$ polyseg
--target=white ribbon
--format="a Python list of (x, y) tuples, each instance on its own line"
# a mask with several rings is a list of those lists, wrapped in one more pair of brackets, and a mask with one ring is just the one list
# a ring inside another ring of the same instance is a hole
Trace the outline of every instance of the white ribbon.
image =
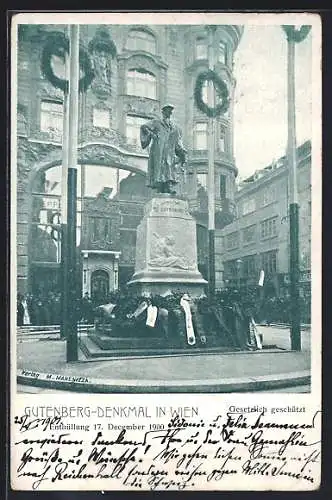
[(146, 326), (153, 327), (154, 327), (156, 322), (158, 310), (159, 309), (155, 306), (149, 305), (147, 309), (147, 313)]
[(189, 303), (186, 299), (182, 298), (181, 297), (180, 304), (183, 309), (185, 313), (185, 320), (186, 328), (187, 340), (189, 345), (194, 345), (196, 342), (194, 329), (192, 320), (192, 316)]
[(261, 338), (258, 331), (257, 326), (253, 318), (252, 317), (250, 322), (252, 327), (253, 332), (257, 347), (260, 351), (262, 349), (262, 345)]

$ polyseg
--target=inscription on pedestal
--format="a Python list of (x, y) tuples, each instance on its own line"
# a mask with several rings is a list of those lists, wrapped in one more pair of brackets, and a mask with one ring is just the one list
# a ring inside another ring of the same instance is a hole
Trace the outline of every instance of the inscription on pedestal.
[(145, 210), (145, 215), (153, 216), (172, 217), (179, 217), (185, 219), (192, 219), (188, 209), (188, 204), (186, 200), (182, 200), (171, 198), (154, 198), (146, 205)]

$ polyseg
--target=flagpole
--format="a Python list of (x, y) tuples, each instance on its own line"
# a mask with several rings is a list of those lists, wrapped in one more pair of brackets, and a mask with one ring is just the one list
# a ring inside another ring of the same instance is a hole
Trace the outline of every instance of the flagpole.
[(287, 58), (288, 72), (288, 80), (287, 84), (288, 92), (288, 149), (287, 154), (288, 158), (289, 180), (289, 191), (290, 203), (289, 207), (290, 253), (290, 284), (291, 306), (291, 350), (301, 351), (300, 305), (299, 302), (299, 277), (300, 273), (299, 264), (299, 211), (297, 181), (296, 135), (295, 81), (295, 41), (288, 35), (287, 40), (288, 54)]
[[(67, 303), (68, 299), (67, 295), (66, 278), (68, 274), (67, 265), (67, 260), (65, 254), (67, 250), (67, 190), (68, 168), (68, 143), (69, 123), (68, 100), (68, 90), (64, 90), (63, 113), (63, 123), (62, 146), (62, 159), (61, 182), (61, 266), (60, 270), (61, 274), (61, 310), (60, 337), (64, 338), (68, 329), (67, 324), (67, 317), (65, 304)], [(69, 58), (67, 53), (65, 53), (65, 79), (69, 81)], [(70, 34), (68, 26), (65, 30), (66, 35)]]
[[(214, 118), (210, 117), (208, 119), (208, 246), (209, 250), (208, 271), (208, 293), (210, 302), (213, 301), (215, 293), (215, 168), (214, 164), (215, 158), (215, 125)], [(210, 70), (214, 70), (214, 37), (216, 26), (208, 26), (209, 41), (208, 46), (208, 61)], [(212, 81), (209, 81), (208, 92), (208, 104), (212, 109), (215, 105), (214, 92), (214, 86)]]
[(66, 254), (68, 266), (68, 275), (65, 281), (65, 287), (67, 287), (67, 303), (65, 304), (67, 316), (67, 362), (78, 360), (77, 318), (76, 314), (78, 294), (77, 291), (77, 258), (76, 237), (77, 215), (76, 205), (77, 201), (77, 158), (78, 136), (79, 83), (79, 25), (70, 25), (70, 70), (68, 103), (69, 107), (68, 152), (68, 180), (67, 203), (67, 250)]

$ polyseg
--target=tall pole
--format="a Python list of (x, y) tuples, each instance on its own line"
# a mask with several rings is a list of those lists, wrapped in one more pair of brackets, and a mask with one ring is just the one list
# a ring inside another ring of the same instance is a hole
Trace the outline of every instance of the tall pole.
[[(67, 266), (68, 260), (66, 257), (67, 245), (67, 190), (68, 168), (68, 155), (69, 121), (68, 98), (68, 91), (64, 91), (63, 114), (62, 160), (61, 183), (61, 266), (60, 270), (61, 274), (61, 310), (60, 337), (64, 338), (68, 329), (67, 324), (67, 309), (65, 305), (68, 301), (68, 290), (66, 285), (68, 272)], [(65, 52), (65, 79), (69, 81), (69, 57)], [(69, 31), (67, 27), (67, 34)]]
[(68, 287), (67, 292), (68, 299), (65, 308), (67, 305), (67, 324), (68, 328), (67, 335), (67, 362), (78, 360), (77, 318), (76, 313), (78, 295), (77, 292), (77, 260), (76, 237), (77, 215), (76, 205), (77, 201), (77, 157), (78, 135), (79, 84), (79, 25), (70, 25), (70, 67), (69, 90), (69, 119), (68, 142), (68, 183), (67, 206), (67, 248), (68, 274), (66, 282)]
[[(215, 168), (214, 164), (215, 158), (215, 125), (214, 118), (209, 117), (208, 122), (208, 246), (209, 250), (208, 271), (208, 290), (209, 300), (213, 301), (215, 294)], [(216, 26), (209, 26), (208, 31), (209, 35), (208, 52), (209, 69), (214, 70), (214, 37)], [(213, 82), (209, 80), (208, 93), (208, 104), (211, 108), (215, 106), (215, 95)]]
[(288, 158), (289, 180), (289, 195), (290, 201), (289, 210), (290, 232), (290, 284), (291, 306), (291, 346), (292, 350), (301, 351), (301, 345), (300, 311), (299, 296), (299, 276), (300, 272), (299, 267), (299, 210), (297, 186), (297, 169), (296, 146), (295, 89), (295, 41), (289, 36), (287, 37), (288, 57), (287, 59), (288, 63), (288, 150), (287, 154)]

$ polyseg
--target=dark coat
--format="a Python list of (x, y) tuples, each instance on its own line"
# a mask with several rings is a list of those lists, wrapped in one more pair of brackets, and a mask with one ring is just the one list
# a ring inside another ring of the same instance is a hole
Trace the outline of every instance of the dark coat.
[(148, 187), (156, 188), (162, 183), (171, 181), (177, 182), (177, 157), (180, 159), (181, 163), (185, 163), (185, 151), (182, 144), (181, 137), (181, 132), (178, 126), (171, 123), (167, 123), (163, 120), (155, 119), (150, 121), (146, 124), (142, 125), (140, 130), (141, 144), (144, 149), (151, 145), (148, 163)]

